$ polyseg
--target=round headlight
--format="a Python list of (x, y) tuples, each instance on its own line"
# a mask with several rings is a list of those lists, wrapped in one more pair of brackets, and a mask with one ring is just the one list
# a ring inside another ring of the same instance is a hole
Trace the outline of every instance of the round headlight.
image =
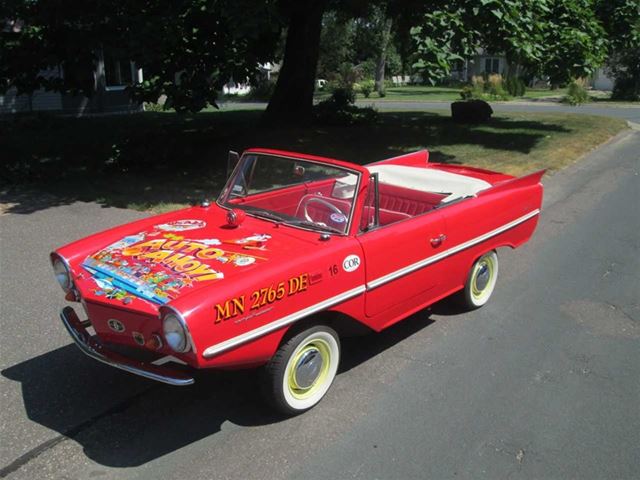
[(183, 325), (177, 315), (170, 313), (163, 318), (163, 330), (165, 339), (168, 345), (176, 352), (185, 352), (189, 350), (189, 344), (187, 338), (187, 334)]
[(59, 257), (53, 260), (53, 269), (57, 280), (64, 291), (67, 292), (71, 289), (72, 283), (70, 273), (66, 265)]

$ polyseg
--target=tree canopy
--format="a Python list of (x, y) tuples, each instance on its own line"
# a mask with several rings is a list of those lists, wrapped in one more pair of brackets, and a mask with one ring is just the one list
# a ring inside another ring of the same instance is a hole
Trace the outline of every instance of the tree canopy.
[(417, 45), (417, 60), (414, 66), (422, 71), (427, 79), (435, 81), (449, 74), (453, 61), (471, 57), (479, 47), (489, 52), (504, 54), (509, 62), (523, 67), (533, 74), (548, 76), (553, 83), (563, 83), (575, 78), (587, 76), (601, 66), (606, 56), (607, 48), (607, 39), (591, 0), (468, 0), (453, 0), (447, 4), (447, 9), (437, 9), (424, 15), (420, 24), (410, 30)]
[[(129, 92), (135, 99), (156, 102), (161, 94), (166, 96), (168, 106), (179, 110), (197, 111), (216, 101), (216, 94), (230, 78), (242, 79), (253, 75), (259, 62), (271, 60), (283, 23), (275, 0), (257, 2), (249, 0), (193, 0), (177, 2), (169, 0), (118, 0), (91, 2), (80, 2), (69, 0), (47, 0), (33, 1), (5, 0), (0, 11), (0, 18), (18, 20), (20, 26), (17, 31), (0, 35), (0, 92), (15, 86), (20, 93), (28, 93), (38, 88), (93, 96), (96, 88), (94, 74), (99, 55), (108, 55), (114, 58), (133, 62), (144, 71), (144, 82), (130, 85)], [(46, 75), (42, 72), (62, 68), (63, 76)]]
[[(303, 121), (310, 118), (316, 74), (338, 69), (346, 57), (353, 64), (368, 61), (383, 79), (390, 52), (399, 51), (405, 66), (409, 60), (425, 79), (435, 81), (449, 74), (453, 62), (473, 55), (480, 48), (506, 56), (510, 64), (518, 65), (532, 74), (548, 76), (554, 84), (589, 75), (609, 57), (609, 67), (616, 75), (640, 82), (640, 16), (638, 0), (369, 0), (182, 0), (102, 0), (90, 3), (67, 0), (0, 0), (0, 18), (15, 25), (0, 34), (0, 94), (15, 86), (21, 94), (42, 89), (91, 95), (97, 90), (94, 72), (101, 55), (133, 61), (144, 73), (144, 81), (130, 85), (127, 90), (136, 100), (155, 102), (163, 94), (168, 106), (180, 111), (198, 111), (217, 100), (217, 93), (229, 79), (253, 78), (259, 63), (282, 60), (282, 68), (266, 114), (269, 119)], [(63, 76), (43, 74), (52, 69), (61, 69)]]
[(616, 80), (613, 93), (615, 97), (631, 100), (640, 100), (640, 2), (636, 0), (599, 0), (596, 9), (606, 31), (610, 44), (610, 54), (606, 61), (607, 68)]

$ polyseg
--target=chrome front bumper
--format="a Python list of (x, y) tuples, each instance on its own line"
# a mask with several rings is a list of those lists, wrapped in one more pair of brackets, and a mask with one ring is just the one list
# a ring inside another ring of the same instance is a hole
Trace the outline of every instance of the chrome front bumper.
[(149, 379), (175, 386), (186, 386), (194, 383), (194, 379), (182, 371), (165, 366), (159, 366), (130, 359), (108, 349), (102, 345), (96, 337), (89, 334), (85, 327), (85, 323), (80, 320), (72, 307), (65, 307), (61, 312), (60, 316), (62, 321), (73, 340), (83, 353), (94, 359), (111, 366)]

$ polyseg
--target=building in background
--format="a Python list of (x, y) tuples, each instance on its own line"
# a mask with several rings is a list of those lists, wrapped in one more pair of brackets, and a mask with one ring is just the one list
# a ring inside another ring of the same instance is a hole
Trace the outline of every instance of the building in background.
[(593, 89), (597, 90), (608, 91), (612, 91), (615, 83), (615, 79), (609, 76), (604, 68), (600, 67), (590, 78), (589, 84)]
[[(125, 89), (130, 85), (142, 81), (143, 73), (135, 64), (127, 59), (119, 59), (111, 57), (106, 53), (101, 51), (96, 53), (96, 63), (93, 71), (87, 81), (92, 87), (93, 92), (91, 96), (63, 94), (51, 91), (37, 90), (30, 95), (24, 94), (18, 95), (16, 89), (11, 89), (4, 95), (0, 95), (0, 115), (27, 112), (34, 112), (43, 111), (68, 114), (78, 116), (97, 113), (115, 113), (140, 111), (143, 107), (130, 99)], [(5, 22), (0, 35), (10, 35), (18, 33), (22, 26), (19, 21)], [(42, 76), (63, 78), (65, 73), (62, 67), (57, 67), (41, 72)]]
[(465, 60), (458, 60), (452, 69), (450, 79), (464, 82), (469, 82), (473, 76), (478, 76), (494, 74), (501, 74), (504, 76), (509, 66), (505, 56), (495, 54), (491, 54), (483, 50), (479, 50), (473, 57)]

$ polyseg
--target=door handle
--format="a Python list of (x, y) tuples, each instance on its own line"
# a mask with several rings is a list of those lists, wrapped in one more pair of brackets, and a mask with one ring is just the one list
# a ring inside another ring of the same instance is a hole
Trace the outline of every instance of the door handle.
[(440, 246), (447, 238), (448, 237), (444, 234), (441, 234), (436, 237), (433, 238), (432, 237), (430, 241), (432, 246), (433, 248)]

